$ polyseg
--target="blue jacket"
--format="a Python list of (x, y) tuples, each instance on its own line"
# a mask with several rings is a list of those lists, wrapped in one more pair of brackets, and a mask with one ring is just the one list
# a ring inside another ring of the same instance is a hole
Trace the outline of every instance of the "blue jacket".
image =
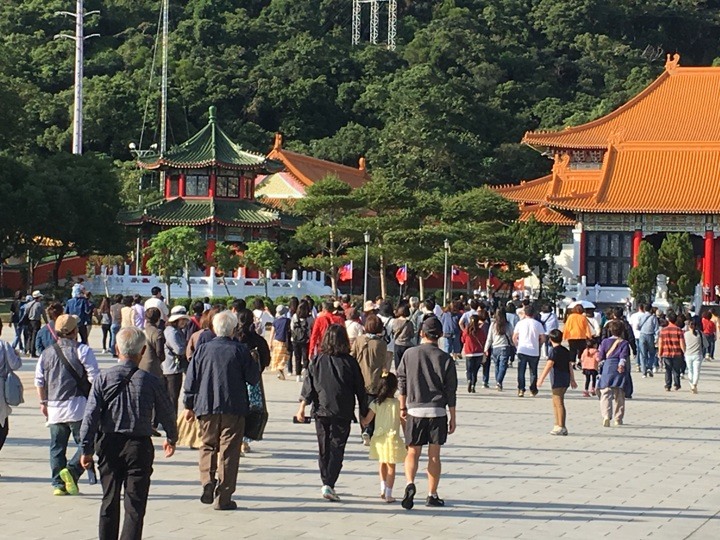
[(90, 302), (85, 297), (76, 297), (68, 300), (66, 304), (65, 311), (66, 314), (75, 315), (79, 318), (79, 325), (88, 325), (91, 321), (92, 310)]
[(260, 372), (247, 347), (241, 343), (226, 337), (216, 337), (211, 341), (198, 346), (188, 367), (184, 388), (184, 406), (194, 411), (197, 416), (212, 414), (227, 414), (245, 416), (249, 410), (247, 385), (259, 384)]

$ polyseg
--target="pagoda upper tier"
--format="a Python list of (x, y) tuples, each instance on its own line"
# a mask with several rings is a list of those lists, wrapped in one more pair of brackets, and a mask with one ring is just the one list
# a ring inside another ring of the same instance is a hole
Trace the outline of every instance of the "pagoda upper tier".
[(138, 165), (142, 168), (150, 170), (189, 169), (199, 169), (212, 167), (253, 172), (259, 174), (266, 174), (276, 172), (283, 169), (282, 164), (263, 155), (245, 150), (234, 142), (230, 138), (218, 125), (216, 121), (216, 106), (211, 106), (209, 110), (209, 120), (207, 125), (189, 140), (162, 153), (152, 153), (145, 155), (138, 159)]
[(680, 67), (678, 54), (668, 57), (665, 71), (641, 93), (613, 112), (595, 121), (553, 132), (527, 132), (522, 142), (545, 151), (555, 159), (551, 174), (538, 179), (499, 188), (498, 193), (529, 208), (551, 208), (558, 211), (576, 213), (593, 213), (720, 214), (720, 67)]

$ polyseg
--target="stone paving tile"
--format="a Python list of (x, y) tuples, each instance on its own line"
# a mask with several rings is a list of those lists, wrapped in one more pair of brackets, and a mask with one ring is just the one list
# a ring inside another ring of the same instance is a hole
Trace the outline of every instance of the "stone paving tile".
[[(552, 407), (547, 387), (535, 398), (517, 398), (512, 388), (515, 370), (508, 371), (505, 393), (487, 389), (472, 395), (462, 393), (464, 368), (460, 362), (459, 428), (443, 452), (444, 475), (439, 489), (448, 506), (442, 510), (425, 508), (426, 478), (419, 476), (415, 511), (408, 512), (379, 500), (376, 463), (370, 462), (354, 425), (338, 490), (344, 502), (334, 505), (320, 499), (314, 427), (291, 424), (300, 385), (266, 376), (271, 415), (266, 440), (253, 446), (253, 452), (242, 458), (236, 499), (242, 511), (221, 514), (200, 503), (196, 451), (182, 448), (168, 461), (157, 454), (145, 529), (145, 538), (270, 538), (274, 539), (339, 537), (420, 540), (424, 538), (556, 538), (584, 540), (593, 538), (717, 540), (720, 536), (720, 415), (720, 362), (704, 364), (699, 395), (686, 391), (665, 393), (661, 378), (635, 379), (636, 397), (627, 404), (626, 425), (620, 428), (601, 428), (597, 398), (583, 398), (578, 390), (567, 394), (569, 437), (551, 437), (547, 432), (552, 428)], [(33, 363), (27, 360), (20, 376), (26, 386), (26, 404), (17, 408), (11, 419), (10, 436), (0, 455), (0, 499), (4, 508), (0, 516), (0, 538), (53, 539), (70, 533), (75, 539), (95, 538), (101, 488), (81, 482), (82, 497), (52, 498), (48, 477), (48, 434), (39, 413), (32, 383)], [(400, 467), (395, 496), (401, 498), (404, 481)], [(102, 367), (111, 366), (111, 358), (102, 357)]]

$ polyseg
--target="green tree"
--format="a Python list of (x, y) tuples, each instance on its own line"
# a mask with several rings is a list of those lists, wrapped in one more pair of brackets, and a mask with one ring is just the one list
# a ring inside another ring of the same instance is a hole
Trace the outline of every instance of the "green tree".
[(536, 275), (540, 284), (538, 298), (544, 298), (544, 288), (545, 276), (550, 268), (554, 263), (553, 258), (561, 252), (562, 246), (558, 227), (554, 225), (550, 226), (539, 223), (532, 215), (527, 222), (515, 222), (513, 229), (513, 235), (516, 240), (517, 249), (522, 253), (523, 260)]
[(276, 245), (268, 241), (258, 241), (250, 243), (244, 253), (243, 257), (247, 264), (249, 266), (259, 270), (262, 279), (265, 286), (265, 297), (268, 298), (268, 286), (267, 271), (272, 271), (276, 269), (280, 266), (281, 260), (277, 250)]
[(655, 290), (659, 268), (658, 253), (652, 245), (646, 241), (641, 241), (639, 251), (637, 257), (637, 266), (631, 268), (628, 277), (628, 284), (631, 290), (633, 297), (639, 302), (647, 303), (651, 301), (653, 292)]
[(215, 248), (213, 259), (214, 264), (217, 270), (220, 270), (222, 274), (221, 279), (228, 296), (231, 296), (226, 280), (226, 275), (239, 268), (241, 264), (241, 257), (236, 251), (233, 245), (222, 243), (218, 243)]
[(667, 276), (668, 298), (671, 304), (678, 305), (691, 299), (700, 280), (700, 273), (695, 266), (696, 262), (691, 241), (688, 233), (668, 233), (658, 252), (658, 272)]
[(179, 274), (184, 273), (187, 284), (187, 290), (188, 298), (192, 298), (192, 294), (190, 278), (190, 270), (193, 265), (201, 263), (204, 257), (204, 251), (205, 245), (196, 229), (184, 226), (164, 230), (152, 238), (145, 252), (149, 257), (147, 264), (148, 270), (157, 275), (166, 286), (166, 295), (169, 302), (171, 284), (176, 281)]
[(358, 241), (362, 238), (363, 230), (352, 226), (348, 219), (356, 215), (362, 203), (354, 194), (351, 187), (336, 177), (330, 176), (314, 184), (307, 189), (305, 197), (297, 201), (294, 211), (307, 219), (296, 231), (295, 237), (298, 242), (311, 246), (313, 253), (301, 259), (301, 265), (328, 273), (333, 291), (337, 293), (337, 271), (346, 259), (342, 254), (353, 241)]

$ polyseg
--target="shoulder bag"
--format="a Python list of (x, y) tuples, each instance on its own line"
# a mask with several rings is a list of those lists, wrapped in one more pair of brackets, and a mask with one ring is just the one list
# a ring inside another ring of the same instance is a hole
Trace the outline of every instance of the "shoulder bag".
[(246, 383), (247, 387), (249, 410), (245, 418), (245, 431), (244, 436), (255, 441), (259, 441), (263, 439), (263, 434), (269, 418), (266, 402), (262, 373), (262, 366), (258, 349), (255, 348), (250, 351), (251, 360), (257, 365), (260, 375), (259, 382), (254, 385)]
[(59, 344), (55, 343), (53, 347), (64, 366), (68, 371), (76, 382), (78, 390), (83, 397), (88, 397), (92, 386), (87, 376), (87, 373), (83, 366), (83, 371), (82, 376), (79, 375), (69, 362), (63, 352)]

